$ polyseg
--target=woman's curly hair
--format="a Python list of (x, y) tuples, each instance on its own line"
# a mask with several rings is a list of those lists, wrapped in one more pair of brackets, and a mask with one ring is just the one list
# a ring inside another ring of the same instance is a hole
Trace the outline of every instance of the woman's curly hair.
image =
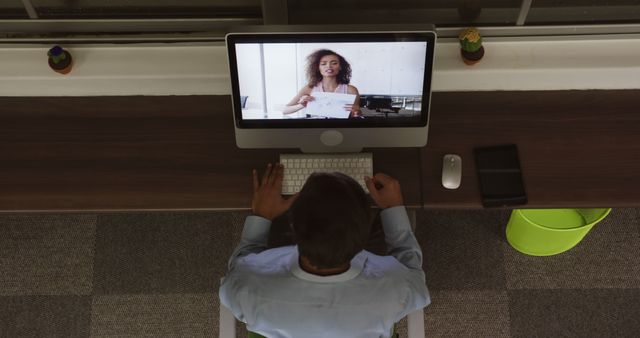
[(350, 64), (346, 60), (346, 59), (334, 51), (326, 49), (321, 49), (315, 51), (307, 57), (306, 73), (308, 81), (308, 86), (312, 88), (324, 78), (319, 71), (319, 64), (322, 57), (329, 55), (334, 55), (338, 57), (341, 69), (337, 76), (337, 80), (338, 84), (349, 84), (351, 77), (351, 69)]

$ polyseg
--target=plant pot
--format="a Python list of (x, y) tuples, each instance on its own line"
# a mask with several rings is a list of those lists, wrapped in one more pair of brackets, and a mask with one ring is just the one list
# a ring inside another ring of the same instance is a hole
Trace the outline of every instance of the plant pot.
[(72, 57), (70, 53), (66, 51), (64, 51), (65, 57), (65, 59), (58, 63), (53, 63), (53, 62), (52, 58), (49, 58), (48, 61), (49, 65), (52, 69), (58, 73), (63, 74), (68, 74), (71, 70), (73, 65), (73, 61)]
[(481, 60), (484, 55), (484, 48), (482, 45), (477, 51), (473, 52), (469, 52), (462, 49), (461, 50), (461, 55), (463, 60), (465, 64), (469, 65), (473, 65), (479, 61)]

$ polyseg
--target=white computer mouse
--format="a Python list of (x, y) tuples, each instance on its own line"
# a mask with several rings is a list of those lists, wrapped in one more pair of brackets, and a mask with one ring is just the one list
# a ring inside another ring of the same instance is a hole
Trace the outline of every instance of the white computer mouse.
[(445, 188), (450, 189), (456, 189), (460, 186), (461, 182), (462, 172), (462, 160), (460, 156), (455, 154), (447, 154), (443, 157), (442, 180), (442, 184)]

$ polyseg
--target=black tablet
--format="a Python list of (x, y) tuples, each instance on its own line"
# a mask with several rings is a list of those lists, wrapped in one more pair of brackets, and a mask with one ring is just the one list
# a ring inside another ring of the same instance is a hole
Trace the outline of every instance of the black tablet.
[(512, 144), (490, 147), (476, 148), (474, 151), (476, 163), (476, 167), (482, 196), (482, 202), (485, 207), (496, 207), (527, 204), (527, 198), (522, 177), (522, 173), (519, 161), (517, 146)]

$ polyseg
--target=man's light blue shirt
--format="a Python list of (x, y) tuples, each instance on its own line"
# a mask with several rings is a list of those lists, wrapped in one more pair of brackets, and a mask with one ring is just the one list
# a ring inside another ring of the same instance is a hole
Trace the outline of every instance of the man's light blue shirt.
[(229, 272), (222, 282), (219, 292), (221, 303), (231, 310), (237, 319), (247, 324), (247, 329), (270, 338), (295, 338), (336, 337), (353, 338), (390, 337), (393, 325), (409, 313), (429, 305), (430, 299), (422, 266), (422, 252), (413, 234), (405, 207), (401, 206), (386, 209), (381, 212), (381, 219), (390, 256), (379, 256), (363, 250), (352, 259), (350, 269), (338, 275), (320, 276), (308, 273), (299, 267), (297, 246), (288, 246), (266, 250), (267, 239), (271, 222), (259, 216), (248, 216), (245, 222), (240, 244), (235, 250), (229, 262)]

